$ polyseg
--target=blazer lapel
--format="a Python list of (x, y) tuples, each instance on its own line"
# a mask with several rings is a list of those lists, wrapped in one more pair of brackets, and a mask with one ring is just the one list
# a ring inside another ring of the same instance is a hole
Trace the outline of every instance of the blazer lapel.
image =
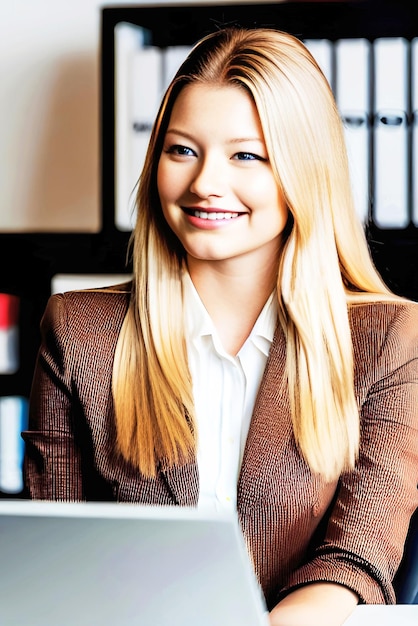
[(193, 462), (182, 466), (177, 466), (162, 470), (162, 475), (171, 494), (175, 504), (183, 506), (197, 506), (199, 494), (199, 480), (197, 463)]
[[(246, 501), (259, 500), (264, 492), (268, 493), (270, 487), (269, 476), (273, 480), (274, 469), (280, 466), (280, 458), (284, 456), (293, 438), (285, 364), (286, 360), (286, 343), (283, 331), (279, 324), (275, 332), (265, 370), (256, 401), (246, 443), (238, 485), (238, 503), (243, 496)], [(262, 482), (259, 475), (263, 477)]]

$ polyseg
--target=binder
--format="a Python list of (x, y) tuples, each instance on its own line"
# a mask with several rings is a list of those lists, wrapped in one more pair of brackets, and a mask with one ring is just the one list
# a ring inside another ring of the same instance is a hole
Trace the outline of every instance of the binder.
[(19, 315), (19, 297), (10, 294), (0, 293), (0, 375), (7, 374), (14, 374), (19, 369), (19, 323), (18, 319)]
[(114, 32), (115, 60), (115, 148), (115, 226), (121, 230), (130, 230), (132, 222), (131, 211), (131, 195), (135, 184), (131, 172), (131, 149), (132, 135), (131, 102), (130, 93), (131, 89), (130, 60), (131, 55), (136, 51), (138, 47), (144, 45), (145, 36), (142, 28), (125, 22), (116, 24)]
[(23, 489), (23, 478), (22, 471), (24, 452), (24, 442), (21, 436), (21, 432), (27, 428), (28, 420), (28, 402), (26, 398), (20, 397), (9, 396), (0, 398), (0, 491), (9, 494), (19, 494)]
[(135, 220), (134, 210), (135, 188), (142, 169), (153, 122), (157, 112), (162, 92), (162, 54), (158, 48), (146, 45), (147, 33), (145, 29), (135, 25), (122, 22), (115, 27), (115, 134), (116, 138), (115, 155), (116, 159), (115, 184), (115, 225), (121, 231), (131, 231)]
[(332, 41), (325, 39), (309, 39), (304, 40), (305, 45), (314, 57), (329, 83), (333, 89), (333, 54)]
[(51, 280), (51, 294), (62, 293), (67, 291), (76, 290), (92, 289), (115, 285), (129, 281), (133, 276), (130, 274), (55, 274)]
[(162, 53), (158, 47), (147, 46), (136, 50), (130, 59), (131, 91), (131, 125), (132, 138), (131, 147), (132, 151), (130, 156), (131, 162), (131, 180), (135, 186), (142, 170), (153, 124), (159, 108), (163, 90), (163, 66)]
[(358, 215), (364, 224), (368, 219), (370, 208), (370, 85), (370, 42), (362, 37), (357, 39), (341, 39), (336, 42), (336, 99), (344, 125), (355, 204)]
[(418, 226), (418, 37), (412, 40), (411, 45), (411, 65), (412, 69), (411, 74), (412, 110), (412, 164), (411, 168), (412, 176), (412, 218), (414, 226)]
[(375, 40), (374, 45), (375, 78), (374, 153), (374, 221), (380, 228), (404, 228), (409, 223), (408, 204), (408, 134), (407, 121), (408, 99), (408, 66), (407, 59), (408, 47), (407, 40), (401, 37), (389, 38), (383, 37)]
[(163, 86), (163, 91), (165, 91), (179, 68), (193, 47), (189, 46), (177, 45), (179, 46), (169, 46), (164, 52)]

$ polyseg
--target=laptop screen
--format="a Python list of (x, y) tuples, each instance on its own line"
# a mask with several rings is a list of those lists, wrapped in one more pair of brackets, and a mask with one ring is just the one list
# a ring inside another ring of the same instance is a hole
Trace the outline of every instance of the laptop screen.
[(0, 570), (0, 621), (1, 625), (70, 626), (126, 626), (212, 626), (238, 624), (242, 626), (261, 626), (268, 623), (263, 598), (250, 562), (236, 517), (180, 507), (145, 507), (127, 504), (79, 503), (16, 501), (0, 501), (0, 550), (2, 566)]

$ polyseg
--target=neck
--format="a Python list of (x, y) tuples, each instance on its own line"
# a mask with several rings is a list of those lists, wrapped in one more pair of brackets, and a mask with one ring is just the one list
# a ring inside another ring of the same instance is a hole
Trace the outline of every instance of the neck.
[(209, 263), (190, 258), (188, 264), (190, 276), (199, 295), (214, 324), (219, 336), (226, 351), (231, 354), (236, 355), (248, 337), (262, 309), (277, 283), (277, 263), (273, 262), (263, 267), (253, 267), (237, 269), (225, 263)]

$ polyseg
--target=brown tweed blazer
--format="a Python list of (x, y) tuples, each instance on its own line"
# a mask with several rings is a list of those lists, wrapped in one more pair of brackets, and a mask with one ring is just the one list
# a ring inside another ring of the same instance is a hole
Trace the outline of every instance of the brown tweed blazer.
[[(400, 561), (410, 518), (418, 503), (418, 303), (378, 303), (352, 306), (350, 312), (355, 359), (355, 387), (361, 414), (361, 450), (357, 467), (335, 483), (327, 484), (311, 473), (297, 451), (292, 433), (285, 375), (285, 344), (282, 330), (276, 331), (252, 419), (238, 485), (238, 512), (257, 574), (270, 609), (287, 590), (312, 581), (332, 581), (353, 588), (365, 603), (393, 603), (395, 599), (391, 582)], [(146, 479), (114, 453), (115, 430), (111, 390), (112, 367), (116, 343), (129, 299), (129, 287), (124, 286), (97, 291), (72, 292), (51, 296), (42, 321), (42, 341), (33, 381), (29, 430), (23, 434), (26, 443), (25, 480), (29, 496), (35, 499), (70, 500), (110, 500), (166, 505), (195, 505), (198, 498), (199, 481), (196, 463), (160, 472), (155, 479)]]

